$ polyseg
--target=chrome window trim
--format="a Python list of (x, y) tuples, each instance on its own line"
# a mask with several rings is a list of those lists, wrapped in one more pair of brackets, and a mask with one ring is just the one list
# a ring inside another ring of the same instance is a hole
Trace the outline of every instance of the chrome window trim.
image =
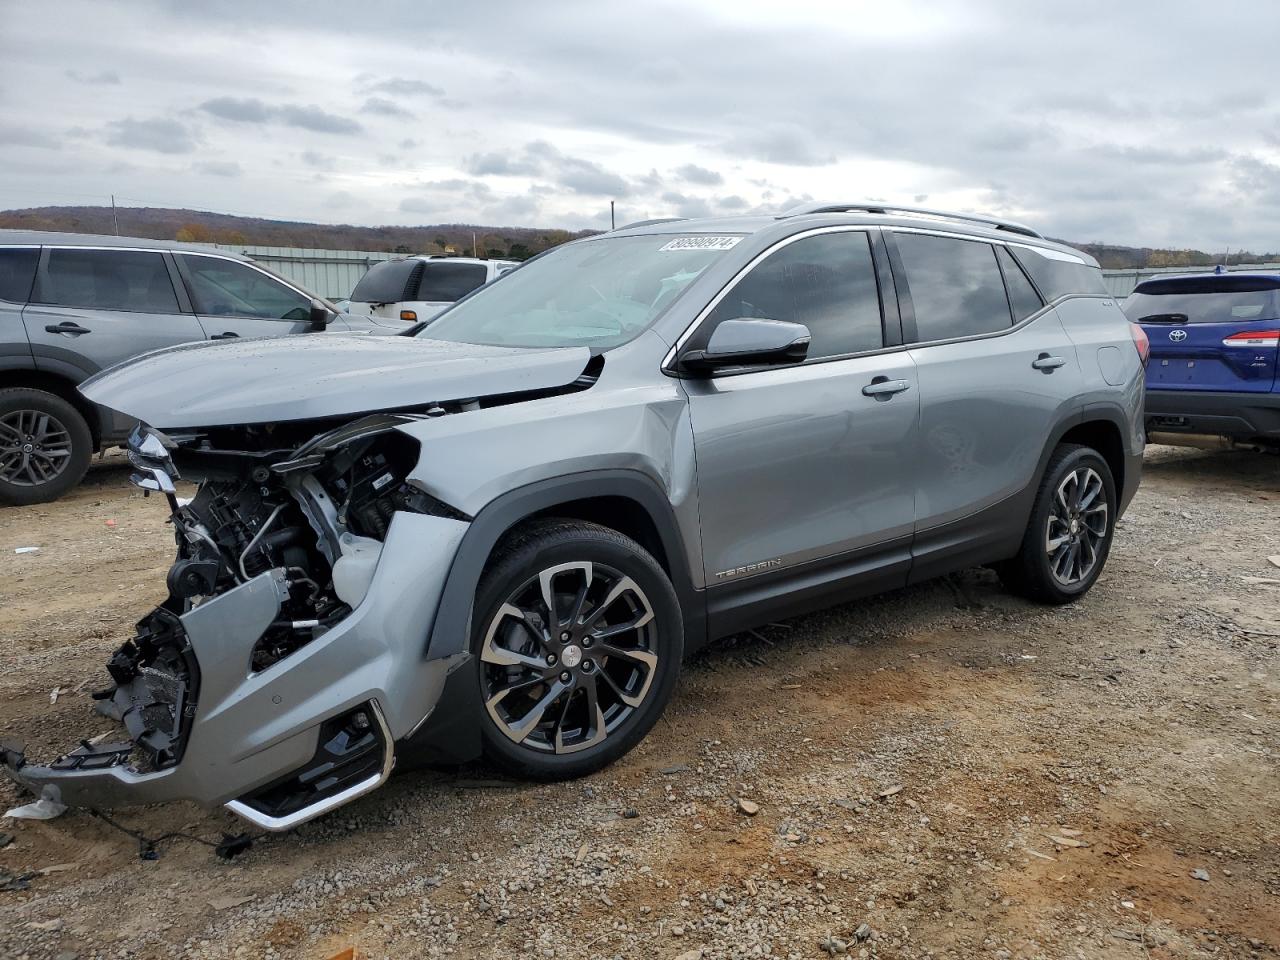
[[(699, 312), (678, 338), (664, 357), (661, 366), (662, 371), (669, 375), (680, 376), (674, 367), (675, 358), (686, 342), (692, 337), (708, 316), (737, 284), (761, 262), (781, 249), (801, 239), (822, 234), (860, 232), (867, 234), (869, 244), (872, 231), (880, 230), (880, 226), (863, 224), (827, 226), (809, 229), (783, 238), (759, 253), (738, 271), (733, 276)], [(887, 351), (894, 348), (883, 347), (878, 350), (838, 357), (826, 357), (816, 360), (784, 365), (788, 367), (831, 360), (835, 360)], [(884, 319), (883, 291), (879, 291), (879, 283), (877, 277), (877, 288), (881, 301), (882, 327)]]

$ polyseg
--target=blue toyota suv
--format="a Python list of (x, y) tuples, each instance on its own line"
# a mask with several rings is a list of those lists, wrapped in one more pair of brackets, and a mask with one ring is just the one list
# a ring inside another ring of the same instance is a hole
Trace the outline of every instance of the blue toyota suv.
[(1167, 441), (1190, 440), (1192, 435), (1211, 435), (1245, 443), (1280, 448), (1280, 382), (1277, 378), (1277, 354), (1280, 341), (1280, 273), (1227, 273), (1220, 268), (1216, 273), (1160, 277), (1141, 282), (1123, 305), (1128, 318), (1143, 327), (1151, 343), (1146, 382), (1146, 424), (1148, 434), (1174, 434)]

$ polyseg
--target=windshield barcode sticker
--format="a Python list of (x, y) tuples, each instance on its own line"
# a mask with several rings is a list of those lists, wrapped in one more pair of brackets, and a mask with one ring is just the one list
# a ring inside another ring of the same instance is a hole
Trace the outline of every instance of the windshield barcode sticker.
[(673, 240), (661, 247), (659, 252), (693, 250), (702, 250), (719, 251), (731, 249), (743, 238), (739, 236), (690, 236)]

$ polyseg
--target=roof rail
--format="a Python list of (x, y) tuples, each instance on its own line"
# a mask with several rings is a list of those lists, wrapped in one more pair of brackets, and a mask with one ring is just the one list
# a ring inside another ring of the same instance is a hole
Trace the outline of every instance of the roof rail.
[(668, 217), (642, 220), (628, 223), (614, 229), (617, 230), (623, 230), (640, 227), (655, 225), (664, 223), (679, 222), (688, 218), (676, 217)]
[(811, 202), (798, 205), (787, 210), (780, 215), (778, 219), (809, 214), (850, 212), (857, 211), (881, 215), (903, 214), (918, 215), (979, 224), (1033, 238), (1044, 239), (1039, 232), (1028, 226), (1014, 221), (986, 216), (951, 212), (919, 207), (865, 201), (849, 203), (831, 203)]

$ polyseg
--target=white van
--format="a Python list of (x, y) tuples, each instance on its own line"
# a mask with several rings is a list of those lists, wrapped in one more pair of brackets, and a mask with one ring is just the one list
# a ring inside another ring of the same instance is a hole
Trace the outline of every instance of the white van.
[(464, 296), (517, 266), (519, 261), (421, 255), (381, 262), (373, 266), (356, 285), (350, 297), (349, 313), (415, 323), (430, 319)]

